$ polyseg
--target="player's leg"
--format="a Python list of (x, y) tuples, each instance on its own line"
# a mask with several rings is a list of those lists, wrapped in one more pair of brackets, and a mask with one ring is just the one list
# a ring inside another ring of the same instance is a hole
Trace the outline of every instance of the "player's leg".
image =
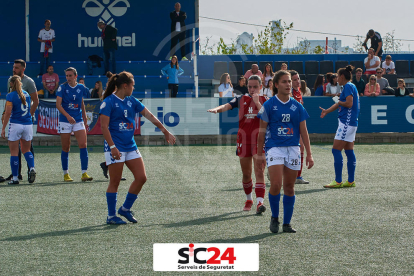
[(347, 142), (344, 148), (345, 149), (345, 153), (347, 157), (347, 158), (348, 180), (343, 184), (343, 187), (355, 187), (355, 179), (356, 161), (356, 157), (354, 151), (354, 142)]
[(303, 163), (304, 151), (304, 147), (302, 139), (302, 137), (300, 137), (300, 148), (301, 162), (301, 166), (299, 172), (298, 170), (297, 178), (295, 182), (295, 184), (309, 184), (309, 181), (306, 181), (302, 176)]
[(73, 180), (69, 175), (68, 171), (69, 165), (69, 153), (70, 149), (71, 141), (70, 142), (71, 133), (62, 133), (60, 134), (61, 142), (62, 146), (61, 159), (62, 168), (64, 176), (64, 181), (69, 182), (73, 181)]
[(290, 224), (293, 213), (295, 201), (295, 195), (294, 186), (297, 175), (297, 168), (285, 166), (283, 172), (283, 187), (284, 191), (283, 202), (284, 213), (283, 222), (283, 232), (295, 233), (297, 231), (292, 228)]
[(22, 137), (21, 141), (20, 139), (21, 150), (26, 160), (28, 169), (28, 179), (29, 183), (33, 183), (35, 181), (36, 173), (35, 169), (34, 156), (31, 151), (33, 134), (33, 129), (32, 125), (28, 125), (30, 126), (24, 126), (24, 131)]
[(342, 140), (336, 140), (335, 138), (333, 145), (332, 152), (334, 159), (335, 178), (334, 182), (333, 180), (330, 184), (323, 186), (326, 188), (341, 188), (343, 183), (342, 182), (343, 159), (342, 155), (342, 151), (344, 148), (347, 142)]
[(257, 145), (251, 145), (253, 148), (253, 160), (255, 177), (256, 177), (255, 191), (257, 202), (256, 210), (256, 214), (260, 214), (264, 212), (265, 212), (266, 208), (263, 204), (263, 202), (265, 194), (265, 187), (266, 187), (264, 178), (265, 166), (265, 160), (263, 159), (258, 159), (257, 150)]
[(12, 178), (8, 183), (9, 185), (18, 184), (19, 184), (18, 177), (19, 160), (18, 156), (19, 150), (19, 140), (15, 141), (10, 141), (9, 139), (8, 145), (9, 145), (11, 157), (10, 158), (10, 163), (12, 174)]
[(241, 157), (239, 156), (240, 163), (243, 177), (242, 178), (242, 182), (244, 191), (246, 195), (246, 200), (245, 205), (243, 209), (245, 211), (250, 211), (253, 204), (252, 195), (252, 189), (253, 185), (252, 178), (252, 156), (246, 157)]
[[(270, 187), (268, 196), (269, 198), (269, 204), (271, 209), (272, 217), (271, 215), (270, 230), (271, 232), (276, 233), (279, 231), (279, 221), (280, 197), (280, 193), (282, 185), (282, 181), (283, 171), (284, 166), (280, 164), (273, 164), (268, 162), (268, 169), (271, 186)], [(270, 160), (268, 157), (268, 161)]]
[(127, 224), (121, 218), (116, 216), (116, 211), (117, 197), (118, 189), (120, 181), (122, 174), (124, 163), (120, 160), (116, 163), (111, 163), (110, 151), (108, 156), (106, 152), (105, 155), (107, 162), (109, 173), (110, 178), (109, 179), (109, 184), (106, 193), (107, 202), (108, 210), (107, 224)]
[(88, 165), (88, 161), (87, 140), (87, 136), (85, 128), (83, 127), (83, 123), (77, 123), (79, 129), (74, 129), (74, 134), (77, 140), (80, 151), (80, 155), (81, 165), (82, 175), (81, 180), (84, 181), (91, 181), (94, 179), (87, 174)]

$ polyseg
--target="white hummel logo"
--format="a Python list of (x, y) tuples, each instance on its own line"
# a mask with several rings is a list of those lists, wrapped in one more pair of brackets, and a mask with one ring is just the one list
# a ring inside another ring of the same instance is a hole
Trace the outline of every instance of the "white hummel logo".
[(246, 101), (245, 103), (244, 101), (244, 105), (247, 105)]
[(277, 106), (275, 106), (274, 105), (273, 110), (278, 110)]

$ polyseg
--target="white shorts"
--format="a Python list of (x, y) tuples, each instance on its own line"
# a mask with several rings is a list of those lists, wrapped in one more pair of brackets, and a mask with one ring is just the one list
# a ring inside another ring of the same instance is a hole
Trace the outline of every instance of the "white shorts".
[(141, 158), (141, 155), (138, 149), (137, 150), (129, 152), (120, 152), (121, 155), (119, 160), (114, 159), (111, 154), (111, 152), (105, 152), (105, 158), (106, 164), (107, 166), (116, 163), (123, 163), (130, 160)]
[(13, 123), (9, 123), (8, 136), (8, 140), (11, 141), (17, 141), (21, 139), (25, 140), (26, 141), (31, 141), (33, 137), (33, 125), (25, 125)]
[(65, 122), (59, 122), (58, 133), (70, 133), (85, 129), (84, 122), (82, 121), (83, 122), (79, 122), (72, 125), (72, 124)]
[(266, 156), (267, 166), (269, 167), (275, 165), (283, 165), (287, 167), (292, 170), (300, 170), (301, 164), (301, 158), (300, 147), (298, 146), (291, 146), (287, 147), (274, 147), (270, 149), (266, 152)]
[(354, 142), (355, 140), (355, 139), (357, 128), (356, 126), (347, 126), (341, 122), (339, 120), (338, 128), (334, 139), (336, 140), (340, 140), (348, 142)]

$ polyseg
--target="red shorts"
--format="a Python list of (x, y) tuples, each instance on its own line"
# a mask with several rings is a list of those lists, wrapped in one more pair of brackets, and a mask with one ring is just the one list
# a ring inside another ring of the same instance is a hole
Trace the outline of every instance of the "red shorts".
[[(257, 144), (241, 144), (237, 143), (237, 148), (236, 155), (240, 157), (251, 157), (257, 154)], [(264, 153), (264, 148), (263, 151)]]

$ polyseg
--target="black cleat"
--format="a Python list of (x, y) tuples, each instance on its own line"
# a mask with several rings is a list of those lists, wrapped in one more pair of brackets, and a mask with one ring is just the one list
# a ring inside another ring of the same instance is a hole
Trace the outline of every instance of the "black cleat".
[(7, 181), (5, 180), (7, 179), (4, 179), (1, 175), (0, 178), (0, 183)]
[(293, 227), (289, 224), (283, 224), (283, 232), (290, 233), (296, 233), (296, 229), (292, 228)]
[(122, 176), (121, 181), (126, 181), (126, 179), (127, 178), (123, 177)]
[(8, 183), (8, 185), (15, 185), (19, 184), (19, 181), (17, 180), (10, 180)]
[(266, 207), (261, 203), (260, 202), (257, 206), (256, 210), (256, 214), (259, 215), (260, 215), (266, 211)]
[(104, 176), (108, 179), (108, 165), (107, 167), (106, 162), (102, 162), (101, 164), (100, 162), (100, 167), (102, 168)]
[(28, 175), (28, 181), (31, 185), (35, 180), (36, 176), (36, 173), (34, 169), (31, 169)]
[[(4, 180), (12, 180), (13, 179), (13, 175), (11, 174)], [(23, 180), (21, 173), (20, 175), (19, 173), (18, 178), (19, 180)]]
[(270, 227), (270, 231), (273, 233), (278, 233), (279, 229), (280, 222), (279, 224), (278, 218), (271, 217)]

